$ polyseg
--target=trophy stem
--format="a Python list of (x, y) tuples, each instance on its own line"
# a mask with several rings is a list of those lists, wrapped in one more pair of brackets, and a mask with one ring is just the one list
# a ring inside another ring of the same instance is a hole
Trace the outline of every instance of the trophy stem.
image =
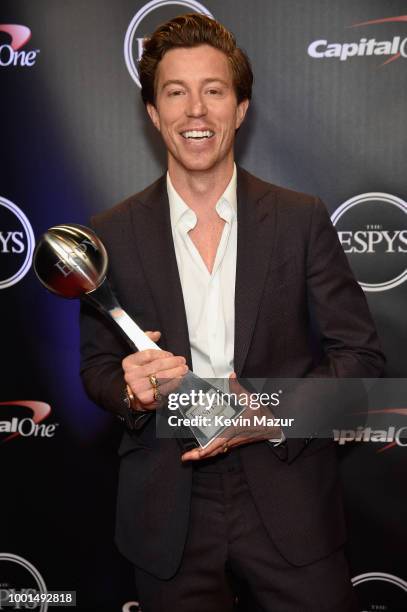
[(126, 338), (131, 344), (132, 348), (136, 347), (138, 350), (153, 349), (159, 350), (158, 345), (152, 341), (123, 309), (114, 295), (110, 287), (106, 277), (101, 284), (95, 289), (84, 296), (85, 299), (95, 306), (102, 312), (107, 315), (120, 327)]

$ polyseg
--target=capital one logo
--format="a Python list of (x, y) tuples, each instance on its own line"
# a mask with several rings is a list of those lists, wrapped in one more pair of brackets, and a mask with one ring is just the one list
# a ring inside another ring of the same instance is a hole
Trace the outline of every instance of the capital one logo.
[(47, 403), (38, 401), (28, 400), (0, 402), (0, 446), (5, 443), (17, 437), (50, 438), (54, 437), (58, 423), (53, 423), (49, 424), (41, 423), (51, 414), (51, 408)]
[(341, 205), (334, 213), (331, 218), (335, 226), (344, 251), (347, 255), (351, 266), (360, 285), (366, 292), (378, 292), (392, 289), (402, 284), (407, 278), (407, 203), (400, 198), (390, 194), (378, 192), (370, 192), (353, 197)]
[(27, 26), (15, 24), (0, 24), (0, 42), (2, 42), (4, 32), (9, 40), (4, 44), (0, 44), (0, 67), (18, 66), (25, 67), (30, 67), (34, 66), (36, 61), (39, 50), (25, 50), (21, 48), (31, 39), (31, 31)]
[[(379, 454), (397, 446), (403, 448), (407, 448), (407, 426), (400, 427), (390, 426), (384, 429), (374, 429), (370, 426), (365, 427), (360, 426), (356, 429), (349, 429), (333, 430), (333, 434), (335, 442), (342, 446), (348, 443), (385, 443), (385, 445), (375, 451)], [(407, 408), (389, 408), (391, 409), (374, 410), (370, 410), (368, 414), (393, 414), (407, 416)]]
[(134, 16), (129, 25), (125, 36), (124, 45), (124, 55), (126, 65), (131, 77), (139, 87), (141, 87), (138, 70), (138, 62), (140, 61), (143, 51), (144, 39), (150, 35), (159, 25), (183, 13), (192, 12), (199, 13), (207, 16), (213, 18), (213, 15), (199, 2), (195, 0), (151, 0), (140, 9)]
[(0, 196), (0, 289), (5, 289), (19, 282), (26, 274), (30, 268), (35, 241), (33, 231), (27, 217), (19, 207), (7, 199)]
[[(320, 39), (312, 41), (309, 45), (307, 51), (309, 56), (316, 59), (329, 59), (336, 58), (343, 62), (353, 57), (375, 56), (379, 56), (386, 59), (379, 65), (383, 66), (392, 62), (402, 57), (407, 59), (407, 37), (402, 38), (400, 35), (396, 35), (390, 40), (378, 40), (374, 37), (369, 38), (365, 34), (359, 41), (345, 42), (331, 42), (326, 39)], [(359, 22), (348, 27), (353, 28), (364, 28), (368, 25), (368, 33), (371, 26), (394, 23), (407, 23), (407, 15), (400, 16), (383, 18)]]

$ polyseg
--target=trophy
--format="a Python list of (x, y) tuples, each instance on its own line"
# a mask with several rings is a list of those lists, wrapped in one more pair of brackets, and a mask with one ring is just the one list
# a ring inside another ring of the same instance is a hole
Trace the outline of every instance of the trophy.
[[(117, 325), (133, 350), (159, 349), (158, 345), (151, 340), (122, 308), (112, 290), (106, 277), (108, 262), (108, 255), (102, 242), (92, 230), (84, 226), (76, 224), (65, 224), (52, 227), (38, 241), (34, 254), (34, 270), (41, 283), (50, 291), (64, 298), (81, 298), (95, 307)], [(205, 405), (192, 399), (187, 405), (178, 405), (177, 409), (181, 416), (181, 423), (185, 422), (187, 426), (179, 425), (176, 434), (184, 450), (198, 446), (205, 448), (226, 429), (227, 425), (223, 424), (224, 419), (236, 418), (244, 411), (245, 407), (232, 400), (207, 381), (197, 376), (189, 370), (181, 379), (177, 387), (177, 395), (186, 394), (192, 398), (211, 398), (209, 404)]]

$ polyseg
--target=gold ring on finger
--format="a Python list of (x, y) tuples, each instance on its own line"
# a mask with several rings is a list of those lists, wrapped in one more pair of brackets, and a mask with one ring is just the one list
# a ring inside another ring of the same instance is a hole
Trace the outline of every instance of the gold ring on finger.
[(162, 396), (158, 388), (159, 387), (154, 387), (153, 390), (153, 396), (155, 401), (160, 401), (162, 398)]
[(148, 377), (150, 383), (154, 390), (158, 388), (158, 383), (157, 378), (155, 374), (150, 374)]
[(222, 452), (225, 453), (227, 453), (229, 449), (228, 444), (226, 443), (224, 443), (222, 448)]

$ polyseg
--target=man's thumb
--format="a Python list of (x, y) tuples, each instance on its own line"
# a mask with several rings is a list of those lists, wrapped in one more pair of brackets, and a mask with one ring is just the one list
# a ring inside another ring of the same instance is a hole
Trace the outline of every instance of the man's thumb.
[(159, 331), (146, 331), (145, 333), (150, 339), (155, 341), (159, 339), (161, 335), (161, 332)]

